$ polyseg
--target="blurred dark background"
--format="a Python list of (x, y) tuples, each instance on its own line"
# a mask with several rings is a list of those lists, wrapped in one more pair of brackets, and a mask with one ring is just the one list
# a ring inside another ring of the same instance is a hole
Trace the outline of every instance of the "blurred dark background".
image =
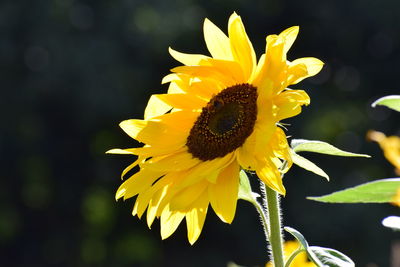
[(179, 51), (193, 53), (207, 53), (202, 31), (203, 18), (207, 17), (226, 32), (229, 15), (235, 10), (241, 16), (258, 55), (264, 50), (266, 34), (278, 33), (289, 26), (300, 25), (300, 34), (288, 56), (290, 60), (305, 56), (316, 56), (326, 63), (324, 70), (316, 77), (305, 81), (295, 87), (308, 92), (313, 102), (298, 116), (286, 121), (291, 124), (287, 134), (295, 137), (327, 141), (343, 149), (373, 155), (372, 159), (338, 158), (327, 156), (304, 155), (317, 163), (331, 176), (331, 182), (294, 166), (285, 179), (287, 195), (282, 201), (284, 210), (284, 224), (296, 228), (306, 236), (310, 244), (334, 248), (347, 254), (360, 266), (389, 266), (392, 245), (400, 236), (380, 224), (385, 215), (399, 215), (399, 209), (389, 205), (344, 205), (322, 204), (306, 200), (306, 196), (320, 195), (379, 178), (394, 177), (393, 167), (385, 160), (377, 144), (365, 141), (366, 130), (380, 130), (389, 135), (399, 134), (399, 115), (383, 107), (371, 108), (370, 103), (381, 96), (399, 93), (400, 32), (400, 2), (396, 0), (321, 1), (317, 0), (291, 1), (268, 0), (262, 1), (234, 0), (178, 0), (174, 1), (104, 0), (81, 1), (65, 0), (1, 0), (0, 5), (0, 116), (1, 120), (0, 143), (1, 158), (0, 203), (0, 266), (225, 266), (230, 261), (247, 266), (261, 266), (268, 260), (264, 238), (257, 214), (251, 205), (240, 200), (233, 225), (223, 224), (210, 209), (202, 235), (193, 247), (186, 240), (186, 228), (184, 222), (173, 236), (164, 241), (160, 241), (158, 220), (150, 231), (144, 222), (130, 215), (134, 200), (115, 203), (114, 192), (120, 184), (120, 171), (134, 159), (128, 156), (104, 155), (105, 150), (118, 147), (130, 147), (136, 144), (117, 127), (120, 121), (131, 118), (142, 118), (145, 105), (151, 94), (165, 92), (166, 86), (160, 84), (161, 78), (178, 64), (168, 55), (167, 48), (171, 46)]

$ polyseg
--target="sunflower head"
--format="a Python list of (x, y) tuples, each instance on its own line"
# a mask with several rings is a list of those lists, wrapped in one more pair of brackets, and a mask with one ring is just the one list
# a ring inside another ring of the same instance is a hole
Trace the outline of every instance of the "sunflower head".
[(169, 49), (170, 55), (184, 65), (172, 68), (172, 73), (163, 78), (162, 83), (169, 83), (168, 93), (152, 95), (145, 110), (144, 119), (133, 119), (124, 121), (119, 125), (131, 137), (144, 144), (142, 148), (114, 149), (110, 153), (131, 154), (138, 156), (137, 160), (123, 171), (123, 177), (134, 167), (139, 165), (139, 171), (130, 176), (117, 190), (116, 197), (125, 199), (137, 196), (133, 211), (134, 215), (142, 216), (147, 208), (147, 221), (150, 228), (155, 218), (161, 218), (161, 238), (166, 238), (174, 232), (183, 219), (186, 219), (189, 242), (194, 244), (201, 232), (209, 204), (223, 222), (231, 223), (235, 215), (239, 183), (239, 171), (242, 169), (254, 172), (268, 186), (281, 194), (285, 194), (281, 174), (289, 169), (292, 162), (285, 133), (279, 125), (281, 120), (297, 115), (301, 112), (301, 106), (309, 104), (309, 97), (304, 91), (289, 89), (289, 86), (318, 73), (324, 64), (316, 58), (302, 58), (288, 62), (286, 55), (298, 33), (299, 27), (290, 28), (277, 35), (267, 36), (265, 51), (257, 61), (253, 47), (247, 35), (241, 19), (237, 14), (233, 12), (228, 23), (228, 36), (208, 19), (204, 21), (204, 37), (210, 56), (195, 54), (188, 54)]

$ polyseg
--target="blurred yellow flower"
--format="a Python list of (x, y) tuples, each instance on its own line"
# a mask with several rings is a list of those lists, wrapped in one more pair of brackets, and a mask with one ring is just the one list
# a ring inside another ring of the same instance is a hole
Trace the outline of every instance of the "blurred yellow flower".
[(399, 188), (394, 196), (391, 203), (392, 204), (396, 206), (400, 207), (400, 188)]
[[(296, 256), (292, 262), (291, 261), (290, 267), (316, 267), (316, 265), (312, 262), (308, 260), (306, 252), (301, 252)], [(295, 252), (300, 246), (299, 242), (295, 241), (286, 241), (284, 244), (284, 253), (285, 261), (287, 261), (293, 252)], [(266, 263), (266, 267), (271, 267), (273, 266), (271, 262)]]
[(389, 162), (396, 168), (395, 170), (398, 175), (400, 175), (400, 137), (396, 136), (390, 136), (388, 137), (383, 133), (376, 131), (370, 130), (367, 134), (367, 138), (372, 141), (374, 141), (378, 143), (383, 151), (384, 155)]
[[(156, 217), (161, 219), (161, 235), (164, 240), (173, 233), (185, 217), (187, 226), (189, 243), (193, 244), (199, 237), (204, 223), (209, 204), (222, 221), (231, 223), (235, 215), (238, 193), (240, 169), (254, 171), (265, 184), (281, 194), (285, 194), (285, 189), (282, 183), (281, 172), (286, 172), (292, 164), (285, 132), (279, 127), (279, 121), (301, 113), (301, 106), (309, 104), (310, 98), (303, 90), (291, 90), (286, 87), (316, 74), (321, 70), (323, 63), (315, 58), (300, 58), (291, 62), (287, 60), (286, 55), (296, 38), (300, 28), (292, 27), (277, 35), (268, 35), (265, 52), (258, 61), (241, 19), (237, 14), (233, 13), (229, 19), (227, 36), (207, 18), (204, 22), (204, 38), (211, 57), (205, 55), (180, 53), (170, 48), (169, 52), (175, 59), (185, 65), (172, 69), (172, 73), (163, 78), (162, 83), (169, 83), (168, 93), (152, 95), (145, 110), (144, 120), (134, 119), (124, 121), (119, 125), (129, 136), (143, 143), (143, 148), (113, 149), (109, 153), (138, 155), (138, 159), (123, 171), (122, 177), (139, 164), (140, 170), (127, 179), (117, 190), (116, 197), (126, 199), (137, 196), (133, 211), (140, 218), (147, 208), (147, 221), (149, 228)], [(288, 162), (283, 168), (282, 161)]]

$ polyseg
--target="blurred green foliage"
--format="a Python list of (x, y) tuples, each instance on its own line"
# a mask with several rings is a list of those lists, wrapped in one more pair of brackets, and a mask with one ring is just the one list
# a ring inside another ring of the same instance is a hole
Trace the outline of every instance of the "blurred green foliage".
[(247, 203), (239, 202), (236, 218), (231, 226), (222, 224), (212, 212), (208, 214), (204, 230), (198, 242), (192, 247), (188, 244), (184, 225), (168, 240), (160, 241), (158, 222), (149, 231), (145, 222), (131, 216), (132, 201), (115, 203), (113, 194), (120, 183), (119, 173), (133, 158), (105, 155), (106, 150), (116, 147), (131, 147), (137, 145), (118, 128), (118, 123), (127, 118), (142, 118), (144, 108), (151, 94), (165, 92), (166, 86), (160, 85), (161, 78), (177, 65), (166, 52), (169, 45), (182, 52), (207, 53), (202, 36), (202, 21), (206, 16), (226, 31), (228, 16), (234, 11), (240, 13), (259, 56), (264, 48), (266, 35), (279, 32), (289, 26), (300, 25), (301, 29), (299, 37), (289, 54), (289, 59), (314, 55), (327, 63), (320, 75), (299, 84), (311, 95), (311, 105), (298, 117), (291, 119), (288, 134), (298, 138), (317, 139), (329, 142), (345, 150), (373, 155), (373, 159), (340, 159), (309, 155), (310, 159), (319, 164), (331, 177), (330, 183), (295, 167), (284, 179), (288, 194), (283, 200), (285, 215), (284, 224), (300, 230), (312, 244), (338, 249), (351, 257), (361, 267), (373, 262), (379, 266), (389, 266), (391, 243), (400, 237), (379, 224), (381, 219), (391, 214), (399, 214), (398, 208), (385, 205), (328, 205), (305, 200), (306, 196), (324, 194), (374, 179), (394, 176), (392, 168), (384, 159), (377, 145), (366, 142), (364, 137), (367, 130), (372, 128), (390, 134), (399, 134), (399, 115), (382, 107), (370, 108), (370, 104), (379, 97), (400, 92), (397, 81), (400, 50), (399, 18), (400, 2), (395, 0), (379, 1), (327, 1), (233, 0), (188, 1), (92, 0), (81, 1), (65, 0), (2, 0), (0, 4), (0, 49), (1, 117), (0, 146), (2, 170), (0, 184), (0, 266), (225, 266), (228, 261), (250, 266), (261, 265), (268, 260), (263, 235), (256, 212)]

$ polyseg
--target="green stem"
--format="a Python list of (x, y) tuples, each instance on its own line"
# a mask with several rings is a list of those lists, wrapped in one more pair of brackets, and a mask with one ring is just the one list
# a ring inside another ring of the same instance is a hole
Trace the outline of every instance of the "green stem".
[(268, 210), (268, 214), (270, 230), (270, 236), (269, 240), (272, 251), (272, 256), (275, 267), (284, 267), (283, 244), (282, 232), (281, 219), (280, 209), (279, 196), (277, 192), (269, 188), (268, 186), (262, 185), (264, 188), (261, 189), (265, 190), (266, 200), (264, 195), (264, 200), (266, 203)]

